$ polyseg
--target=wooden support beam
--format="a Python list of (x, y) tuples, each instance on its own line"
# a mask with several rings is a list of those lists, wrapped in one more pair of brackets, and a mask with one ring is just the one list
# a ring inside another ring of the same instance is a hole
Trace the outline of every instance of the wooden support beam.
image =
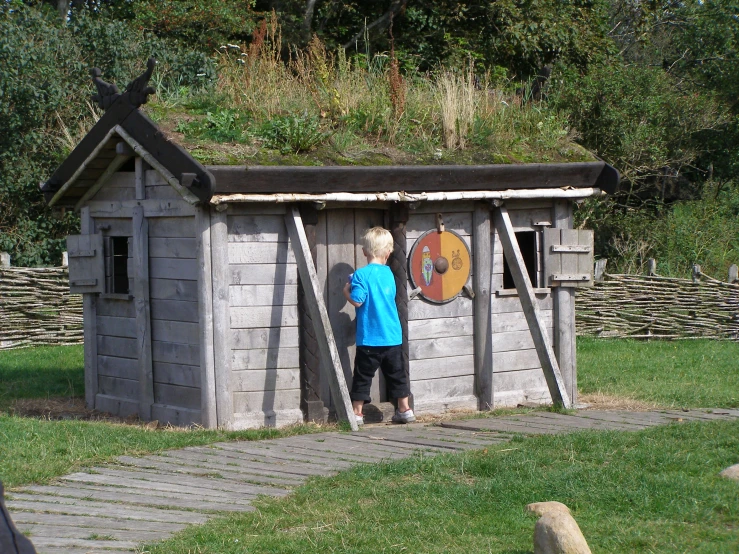
[[(558, 286), (552, 288), (554, 319), (554, 350), (565, 385), (573, 405), (575, 405), (577, 397), (576, 352), (575, 315), (575, 289), (571, 287)], [(558, 229), (572, 230), (574, 219), (572, 205), (568, 200), (555, 200), (553, 208), (553, 227)], [(577, 268), (577, 260), (572, 260), (573, 256), (563, 256), (561, 269), (564, 274), (574, 267), (566, 262), (573, 262)], [(575, 237), (574, 242), (578, 242)]]
[(206, 428), (212, 429), (218, 426), (217, 415), (214, 343), (213, 292), (210, 224), (211, 226), (210, 210), (209, 206), (197, 208), (195, 219), (196, 223), (198, 278), (198, 301), (200, 334), (201, 408), (201, 424)]
[(513, 278), (545, 377), (553, 402), (567, 408), (571, 407), (570, 399), (565, 386), (554, 351), (550, 343), (544, 320), (541, 315), (530, 279), (515, 234), (507, 209), (503, 205), (495, 210), (495, 226), (502, 243), (506, 259)]
[(147, 165), (142, 158), (137, 156), (135, 159), (135, 196), (136, 200), (145, 200), (146, 196), (145, 194), (146, 180), (146, 170), (145, 166)]
[(294, 251), (299, 273), (316, 334), (323, 363), (331, 366), (326, 371), (338, 419), (348, 421), (353, 431), (357, 431), (358, 427), (355, 419), (338, 350), (334, 338), (328, 314), (320, 288), (314, 264), (300, 213), (297, 207), (293, 206), (286, 215), (286, 224), (292, 247)]
[(480, 410), (488, 410), (493, 408), (493, 361), (492, 338), (491, 303), (492, 273), (492, 251), (490, 206), (486, 204), (476, 204), (473, 214), (473, 248), (474, 270), (473, 274), (474, 306), (474, 323), (475, 387), (478, 400), (478, 406)]
[(214, 358), (217, 423), (220, 428), (231, 429), (234, 418), (232, 393), (230, 389), (231, 369), (230, 315), (229, 306), (229, 269), (228, 246), (227, 212), (214, 211), (211, 216), (212, 287), (214, 334)]
[(131, 158), (131, 155), (125, 154), (117, 154), (103, 173), (96, 181), (94, 185), (88, 189), (80, 199), (75, 206), (75, 211), (80, 210), (82, 206), (96, 194), (115, 172)]
[(133, 212), (133, 256), (134, 278), (134, 303), (136, 318), (136, 334), (139, 370), (139, 418), (145, 421), (151, 421), (151, 411), (154, 400), (153, 369), (151, 337), (151, 323), (149, 291), (149, 244), (148, 221), (144, 216), (144, 207), (136, 207)]
[[(321, 423), (326, 420), (324, 404), (320, 397), (321, 387), (320, 377), (322, 363), (317, 339), (311, 314), (308, 306), (309, 302), (304, 291), (304, 287), (299, 277), (298, 292), (298, 302), (300, 325), (300, 342), (299, 361), (300, 367), (301, 409), (306, 420)], [(312, 259), (315, 265), (317, 253), (317, 238), (318, 212), (312, 204), (301, 204), (300, 210)]]
[[(409, 210), (407, 205), (396, 204), (390, 209), (389, 216), (390, 231), (393, 237), (394, 249), (387, 263), (393, 272), (396, 286), (396, 295), (395, 299), (401, 326), (402, 338), (402, 361), (405, 374), (410, 386), (408, 316), (408, 305), (409, 299), (407, 290), (408, 286), (408, 251), (406, 225), (409, 218)], [(414, 400), (411, 391), (409, 403), (413, 408)], [(393, 398), (391, 401), (397, 409), (397, 399)]]
[[(97, 294), (88, 293), (83, 295), (84, 376), (85, 386), (85, 399), (87, 408), (92, 410), (96, 408), (96, 397), (98, 390), (97, 345)], [(89, 208), (83, 207), (80, 214), (81, 234), (86, 235), (95, 234), (94, 223)]]

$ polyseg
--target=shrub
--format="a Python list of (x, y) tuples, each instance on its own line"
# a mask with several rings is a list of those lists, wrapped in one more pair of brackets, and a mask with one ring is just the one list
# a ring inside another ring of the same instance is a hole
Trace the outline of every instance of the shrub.
[(268, 148), (278, 150), (284, 153), (309, 151), (324, 141), (329, 136), (321, 131), (318, 118), (306, 115), (300, 116), (288, 115), (274, 117), (263, 124), (258, 133)]
[(205, 118), (189, 122), (181, 122), (177, 127), (177, 131), (185, 134), (186, 136), (211, 140), (217, 142), (244, 142), (247, 138), (246, 127), (249, 121), (248, 117), (239, 111), (226, 109), (222, 109), (214, 112), (206, 111)]

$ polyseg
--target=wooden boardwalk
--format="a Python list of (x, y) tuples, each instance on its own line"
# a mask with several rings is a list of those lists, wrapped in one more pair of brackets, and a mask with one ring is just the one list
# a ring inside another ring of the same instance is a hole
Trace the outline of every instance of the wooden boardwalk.
[(219, 513), (253, 510), (252, 501), (259, 495), (284, 496), (311, 476), (328, 476), (349, 468), (360, 460), (372, 463), (405, 458), (420, 451), (430, 455), (482, 448), (507, 441), (515, 434), (533, 435), (571, 432), (581, 430), (640, 430), (657, 425), (686, 421), (707, 421), (739, 418), (739, 410), (718, 409), (685, 411), (673, 410), (638, 412), (582, 410), (575, 415), (540, 412), (500, 417), (448, 421), (433, 425), (418, 424), (403, 426), (373, 425), (354, 433), (327, 432), (272, 440), (229, 442), (170, 451), (143, 457), (120, 456), (115, 463), (64, 476), (53, 485), (24, 487), (7, 492), (7, 506), (18, 528), (30, 537), (39, 553), (58, 554), (117, 553), (132, 552), (138, 544), (164, 539), (189, 525), (202, 523)]

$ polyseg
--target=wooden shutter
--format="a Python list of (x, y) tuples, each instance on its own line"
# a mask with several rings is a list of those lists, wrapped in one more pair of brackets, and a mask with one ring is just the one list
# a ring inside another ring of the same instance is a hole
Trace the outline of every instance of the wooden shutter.
[(593, 264), (594, 232), (589, 230), (555, 229), (544, 229), (544, 271), (546, 286), (551, 287), (559, 286), (580, 288), (593, 286)]
[(84, 293), (103, 293), (105, 285), (105, 272), (102, 234), (93, 234), (91, 235), (75, 235), (67, 237), (67, 247), (69, 263), (69, 273), (70, 291), (77, 294)]

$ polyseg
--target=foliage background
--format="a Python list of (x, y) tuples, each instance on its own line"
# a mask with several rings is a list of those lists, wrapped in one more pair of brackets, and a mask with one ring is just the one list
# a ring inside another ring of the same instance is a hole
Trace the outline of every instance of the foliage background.
[[(446, 152), (474, 147), (523, 161), (546, 158), (562, 133), (618, 168), (624, 176), (622, 190), (609, 200), (584, 202), (576, 214), (579, 226), (597, 229), (597, 254), (609, 258), (610, 271), (639, 271), (650, 257), (656, 257), (664, 274), (686, 276), (692, 262), (720, 278), (739, 257), (737, 170), (739, 166), (739, 64), (737, 58), (739, 3), (735, 0), (698, 1), (566, 0), (557, 3), (532, 0), (467, 1), (393, 0), (10, 0), (0, 3), (0, 250), (10, 251), (15, 265), (58, 264), (64, 236), (78, 226), (74, 213), (54, 214), (44, 206), (38, 188), (97, 116), (85, 100), (90, 93), (88, 70), (95, 65), (104, 69), (104, 77), (122, 87), (139, 72), (149, 54), (158, 58), (156, 111), (178, 106), (200, 116), (183, 120), (180, 130), (187, 134), (211, 132), (235, 144), (261, 143), (284, 152), (329, 143), (341, 153), (358, 140)], [(449, 139), (432, 107), (437, 100), (430, 86), (449, 72), (468, 76), (478, 93), (467, 137)], [(237, 85), (262, 95), (276, 78), (310, 85), (314, 106), (275, 104), (257, 113), (241, 100)], [(348, 106), (347, 75), (374, 87), (370, 102)], [(259, 79), (262, 89), (233, 79), (238, 58)], [(500, 109), (501, 102), (529, 106), (518, 111)], [(536, 78), (552, 72), (546, 83)], [(249, 136), (246, 127), (259, 128)]]

